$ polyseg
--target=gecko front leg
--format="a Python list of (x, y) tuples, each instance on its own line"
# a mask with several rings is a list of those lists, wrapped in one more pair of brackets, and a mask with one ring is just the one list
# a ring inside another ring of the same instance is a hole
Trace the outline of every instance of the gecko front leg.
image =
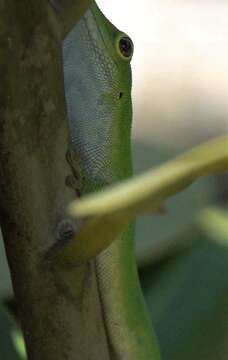
[(66, 186), (67, 186), (75, 191), (78, 197), (80, 197), (82, 192), (83, 177), (82, 172), (80, 168), (79, 161), (79, 156), (70, 146), (66, 154), (66, 159), (71, 169), (72, 173), (66, 176), (65, 182)]

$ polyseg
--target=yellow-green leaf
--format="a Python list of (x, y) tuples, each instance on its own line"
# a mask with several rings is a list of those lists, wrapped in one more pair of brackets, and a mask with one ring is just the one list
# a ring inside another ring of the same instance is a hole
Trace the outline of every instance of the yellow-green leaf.
[(62, 264), (72, 265), (76, 262), (84, 262), (94, 257), (111, 244), (124, 229), (136, 216), (155, 211), (167, 199), (182, 190), (200, 177), (228, 170), (228, 136), (220, 137), (201, 145), (169, 162), (149, 171), (142, 175), (123, 182), (113, 187), (107, 188), (100, 192), (85, 196), (81, 199), (70, 204), (69, 211), (73, 217), (84, 217), (85, 219), (76, 235), (75, 239), (67, 244), (58, 252), (57, 257)]
[(120, 212), (126, 215), (131, 214), (137, 215), (145, 212), (145, 209), (152, 209), (157, 207), (168, 198), (182, 190), (187, 186), (200, 177), (209, 175), (214, 173), (228, 170), (228, 136), (224, 136), (208, 142), (199, 146), (179, 157), (149, 171), (142, 175), (121, 183), (111, 188), (107, 188), (101, 192), (85, 196), (80, 200), (72, 203), (69, 208), (70, 213), (74, 216), (80, 217), (109, 214)]

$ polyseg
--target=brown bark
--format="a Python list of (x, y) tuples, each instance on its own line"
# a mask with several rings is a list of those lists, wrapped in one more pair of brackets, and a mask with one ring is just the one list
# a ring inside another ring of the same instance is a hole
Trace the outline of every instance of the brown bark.
[(73, 25), (77, 23), (77, 22), (88, 7), (91, 0), (49, 0), (50, 3), (55, 10), (58, 16), (58, 19), (61, 24), (61, 27), (62, 37), (64, 37), (68, 31), (69, 32), (71, 28), (72, 30)]
[[(92, 263), (88, 264), (85, 286), (82, 296), (77, 300), (61, 287), (61, 281), (45, 259), (44, 254), (57, 240), (58, 223), (67, 218), (65, 207), (76, 195), (65, 184), (66, 177), (71, 172), (65, 157), (68, 145), (68, 133), (63, 86), (60, 45), (58, 38), (67, 23), (66, 19), (60, 21), (46, 1), (17, 0), (0, 0), (0, 173), (0, 219), (17, 303), (19, 310), (28, 353), (30, 360), (61, 360), (108, 359), (109, 357), (99, 300), (95, 275)], [(69, 276), (73, 279), (78, 277), (77, 268)]]

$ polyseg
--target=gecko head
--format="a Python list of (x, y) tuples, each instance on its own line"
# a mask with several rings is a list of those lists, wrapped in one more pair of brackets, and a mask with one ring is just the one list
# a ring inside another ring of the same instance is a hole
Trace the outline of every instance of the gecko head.
[(89, 179), (94, 184), (109, 184), (131, 175), (130, 145), (130, 137), (132, 116), (131, 87), (132, 83), (130, 62), (133, 54), (133, 44), (131, 40), (126, 34), (121, 32), (109, 22), (93, 1), (90, 7), (75, 27), (67, 36), (63, 44), (64, 81), (70, 132), (73, 146), (79, 155), (81, 169), (85, 178)]

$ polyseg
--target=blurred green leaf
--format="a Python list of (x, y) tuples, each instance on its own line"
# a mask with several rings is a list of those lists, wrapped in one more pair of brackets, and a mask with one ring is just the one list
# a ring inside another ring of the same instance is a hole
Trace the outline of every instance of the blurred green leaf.
[(10, 276), (7, 262), (4, 245), (2, 236), (1, 229), (0, 230), (0, 300), (5, 297), (5, 298), (8, 297), (12, 296), (13, 292), (12, 289)]
[(21, 359), (23, 359), (23, 360), (27, 358), (26, 350), (24, 340), (21, 332), (17, 330), (16, 330), (12, 332), (12, 336), (15, 347), (16, 348), (18, 353), (19, 353)]
[(213, 207), (200, 211), (196, 222), (196, 226), (192, 226), (189, 231), (182, 234), (185, 243), (189, 243), (188, 247), (165, 258), (161, 261), (141, 269), (140, 276), (145, 297), (159, 342), (163, 360), (173, 359), (178, 360), (199, 360), (203, 359), (212, 360), (224, 360), (228, 358), (228, 349), (227, 345), (228, 333), (228, 282), (226, 274), (228, 270), (228, 211)]
[(12, 318), (2, 305), (0, 305), (0, 359), (5, 360), (22, 360), (26, 357), (22, 357), (18, 347), (16, 345), (15, 347), (14, 336), (15, 333), (19, 334), (19, 332)]
[(228, 211), (218, 207), (210, 207), (200, 212), (200, 214), (198, 217), (198, 223), (201, 228), (205, 231), (205, 233), (217, 242), (221, 242), (222, 245), (224, 245), (228, 246)]

